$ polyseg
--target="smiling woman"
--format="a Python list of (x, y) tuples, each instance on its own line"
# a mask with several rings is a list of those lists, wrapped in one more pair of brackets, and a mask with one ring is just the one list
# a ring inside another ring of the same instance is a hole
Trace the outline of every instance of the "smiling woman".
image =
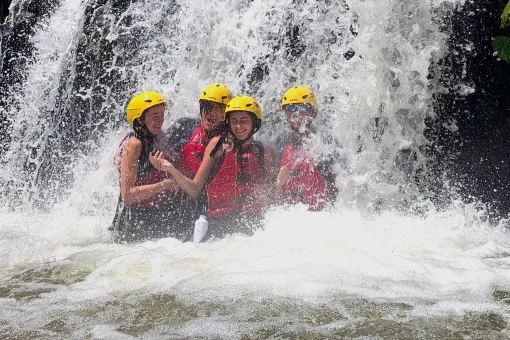
[(212, 236), (220, 238), (232, 233), (239, 233), (250, 234), (258, 227), (262, 217), (271, 200), (271, 185), (275, 179), (274, 157), (273, 150), (252, 139), (253, 135), (261, 128), (262, 112), (256, 100), (248, 96), (239, 96), (233, 98), (227, 105), (225, 112), (225, 119), (230, 131), (227, 141), (220, 136), (214, 137), (206, 147), (201, 165), (193, 179), (188, 178), (182, 174), (159, 152), (149, 158), (151, 163), (158, 169), (169, 173), (190, 197), (197, 198), (204, 186), (207, 186), (207, 193), (209, 224), (209, 234), (206, 239)]
[(166, 108), (166, 104), (161, 104), (154, 106), (147, 109), (143, 117), (143, 121), (149, 132), (153, 135), (157, 135), (161, 132), (161, 128), (164, 121), (164, 112)]
[(236, 137), (240, 140), (244, 140), (248, 139), (250, 133), (251, 133), (253, 126), (252, 117), (250, 116), (250, 112), (242, 111), (237, 111), (229, 115), (230, 126), (232, 130)]
[(179, 237), (178, 218), (177, 214), (178, 210), (174, 206), (172, 197), (178, 187), (165, 173), (154, 168), (149, 161), (149, 153), (154, 151), (155, 139), (161, 134), (166, 106), (166, 100), (160, 93), (147, 91), (135, 96), (131, 100), (128, 105), (126, 111), (128, 122), (133, 129), (122, 148), (120, 179), (121, 195), (113, 225), (114, 237), (115, 242), (131, 242), (170, 236)]

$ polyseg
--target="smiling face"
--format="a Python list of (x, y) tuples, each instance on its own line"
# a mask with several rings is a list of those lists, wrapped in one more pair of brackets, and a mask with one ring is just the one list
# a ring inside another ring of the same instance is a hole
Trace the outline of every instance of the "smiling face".
[(252, 118), (249, 112), (243, 111), (238, 111), (230, 113), (229, 118), (229, 125), (232, 132), (236, 138), (242, 141), (248, 138), (253, 128), (253, 123)]
[(149, 132), (154, 135), (157, 135), (161, 133), (163, 122), (164, 124), (164, 112), (166, 108), (166, 104), (160, 104), (147, 109), (142, 118)]
[(219, 127), (224, 121), (225, 106), (214, 102), (209, 102), (212, 104), (206, 106), (202, 109), (201, 116), (201, 121), (203, 129), (208, 132), (213, 131)]

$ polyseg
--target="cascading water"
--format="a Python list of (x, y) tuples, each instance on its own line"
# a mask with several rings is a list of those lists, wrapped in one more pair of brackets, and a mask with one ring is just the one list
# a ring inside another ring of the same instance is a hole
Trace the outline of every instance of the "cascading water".
[[(440, 32), (438, 20), (463, 3), (452, 1), (277, 1), (164, 1), (63, 0), (39, 22), (30, 39), (33, 49), (23, 70), (21, 84), (4, 85), (12, 102), (1, 110), (11, 121), (11, 142), (2, 157), (0, 231), (0, 260), (1, 337), (152, 338), (365, 338), (505, 338), (507, 313), (510, 237), (503, 227), (490, 227), (474, 208), (457, 203), (439, 212), (427, 198), (429, 161), (425, 154), (425, 118), (433, 119), (432, 101), (440, 68), (436, 65), (444, 53), (445, 34)], [(251, 237), (233, 236), (215, 242), (196, 245), (167, 239), (130, 246), (113, 244), (107, 230), (113, 216), (118, 192), (118, 173), (111, 161), (118, 142), (127, 129), (123, 112), (129, 97), (143, 89), (159, 90), (170, 101), (166, 126), (182, 116), (197, 116), (199, 90), (213, 81), (227, 84), (236, 94), (251, 94), (262, 104), (264, 123), (258, 139), (270, 143), (286, 128), (278, 105), (284, 90), (295, 84), (306, 84), (318, 93), (322, 126), (341, 140), (348, 167), (338, 168), (339, 201), (331, 212), (309, 212), (302, 206), (270, 209), (264, 228)], [(24, 4), (22, 0), (11, 3), (11, 9)], [(423, 214), (412, 213), (417, 206)]]

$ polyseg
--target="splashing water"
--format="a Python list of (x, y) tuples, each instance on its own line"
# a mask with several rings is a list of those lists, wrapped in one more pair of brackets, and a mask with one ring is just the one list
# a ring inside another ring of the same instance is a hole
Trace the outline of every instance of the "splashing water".
[[(4, 312), (0, 322), (1, 337), (152, 338), (358, 338), (362, 339), (501, 338), (507, 337), (510, 239), (504, 220), (497, 226), (489, 226), (481, 207), (454, 201), (450, 208), (439, 211), (427, 198), (427, 158), (423, 152), (425, 117), (434, 118), (431, 103), (436, 85), (428, 77), (443, 54), (446, 34), (439, 32), (438, 18), (462, 3), (451, 1), (278, 1), (167, 1), (122, 2), (66, 0), (36, 28), (31, 40), (34, 48), (21, 90), (12, 88), (13, 106), (6, 108), (12, 123), (12, 141), (0, 171), (2, 209), (0, 213), (1, 257), (0, 306)], [(224, 82), (237, 94), (251, 94), (263, 105), (264, 125), (257, 138), (270, 144), (286, 127), (279, 109), (280, 97), (289, 86), (304, 83), (315, 90), (320, 104), (320, 124), (341, 140), (350, 166), (339, 170), (339, 202), (328, 212), (309, 212), (302, 206), (272, 208), (266, 215), (265, 227), (250, 237), (235, 235), (217, 241), (198, 245), (167, 239), (135, 245), (114, 245), (107, 230), (112, 218), (118, 192), (118, 175), (111, 158), (126, 128), (122, 111), (128, 99), (141, 88), (159, 90), (170, 100), (166, 126), (182, 116), (196, 116), (198, 92), (208, 83)]]

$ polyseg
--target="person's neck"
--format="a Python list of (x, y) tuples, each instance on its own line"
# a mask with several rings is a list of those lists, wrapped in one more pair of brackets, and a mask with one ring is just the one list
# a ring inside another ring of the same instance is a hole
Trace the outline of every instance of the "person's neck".
[(203, 124), (201, 124), (203, 135), (204, 133), (207, 138), (211, 138), (219, 135), (223, 132), (222, 131), (221, 127), (218, 127), (214, 129), (209, 131), (205, 129), (205, 128)]
[(253, 138), (251, 137), (243, 141), (240, 140), (234, 137), (235, 139), (231, 142), (233, 142), (231, 145), (233, 150), (237, 150), (244, 151), (248, 149), (253, 143)]
[(242, 143), (242, 148), (246, 148), (252, 145), (253, 143), (253, 138), (250, 138), (248, 139), (243, 142)]

